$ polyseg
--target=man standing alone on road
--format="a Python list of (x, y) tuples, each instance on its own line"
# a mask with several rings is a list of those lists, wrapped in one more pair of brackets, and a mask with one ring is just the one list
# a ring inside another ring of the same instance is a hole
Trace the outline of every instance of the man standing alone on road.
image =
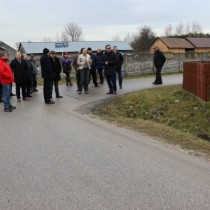
[(116, 77), (116, 65), (117, 61), (116, 59), (116, 55), (111, 49), (111, 45), (106, 45), (105, 50), (106, 48), (106, 52), (103, 55), (104, 75), (105, 74), (107, 81), (107, 83), (109, 87), (109, 92), (106, 94), (117, 94)]
[(16, 108), (10, 104), (10, 91), (11, 85), (10, 85), (14, 80), (11, 68), (10, 67), (7, 63), (9, 58), (9, 56), (7, 52), (1, 51), (0, 54), (0, 81), (2, 85), (3, 91), (3, 96), (4, 108), (4, 112), (12, 112), (12, 110)]
[(154, 82), (152, 83), (156, 85), (162, 84), (161, 71), (162, 68), (166, 60), (165, 55), (164, 56), (163, 52), (160, 51), (158, 46), (154, 46), (154, 65), (156, 69), (156, 78)]
[(52, 92), (52, 82), (53, 76), (52, 69), (50, 64), (49, 55), (49, 49), (45, 48), (43, 50), (43, 54), (40, 59), (41, 69), (42, 76), (44, 84), (43, 83), (43, 87), (44, 99), (46, 104), (54, 104), (55, 102), (51, 100)]

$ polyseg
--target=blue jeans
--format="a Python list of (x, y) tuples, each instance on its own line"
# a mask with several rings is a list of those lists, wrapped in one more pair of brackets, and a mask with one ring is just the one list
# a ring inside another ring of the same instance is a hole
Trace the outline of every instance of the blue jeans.
[(116, 80), (116, 74), (112, 74), (114, 75), (106, 75), (107, 83), (109, 87), (109, 91), (112, 92), (112, 93), (117, 91)]
[(1, 85), (3, 86), (3, 96), (4, 108), (9, 108), (11, 104), (10, 103), (10, 88), (11, 88), (10, 84), (5, 84)]
[(80, 70), (80, 84), (79, 91), (81, 92), (84, 87), (84, 89), (85, 93), (86, 92), (88, 91), (89, 77), (89, 72), (90, 72), (89, 68), (82, 68), (84, 69)]

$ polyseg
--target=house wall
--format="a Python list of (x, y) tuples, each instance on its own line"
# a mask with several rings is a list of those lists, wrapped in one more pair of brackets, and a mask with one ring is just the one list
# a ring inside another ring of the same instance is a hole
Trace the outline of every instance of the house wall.
[(195, 52), (198, 53), (206, 53), (210, 52), (210, 48), (195, 48)]

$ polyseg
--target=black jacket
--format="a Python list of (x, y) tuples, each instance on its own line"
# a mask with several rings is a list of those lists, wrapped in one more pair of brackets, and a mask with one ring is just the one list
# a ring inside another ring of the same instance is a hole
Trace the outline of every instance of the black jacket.
[(61, 64), (59, 58), (55, 57), (54, 59), (50, 57), (49, 60), (50, 58), (50, 63), (52, 70), (53, 75), (53, 79), (54, 81), (58, 81), (61, 80), (61, 75), (60, 77), (61, 69)]
[[(108, 52), (109, 53), (105, 52), (103, 55), (103, 60), (102, 62), (104, 66), (104, 73), (107, 77), (108, 76), (112, 75), (116, 73), (116, 65), (117, 61), (116, 58), (116, 54), (112, 51)], [(108, 65), (105, 65), (105, 62), (108, 62)]]
[(90, 53), (92, 54), (89, 54), (91, 59), (92, 59), (91, 69), (96, 69), (96, 55), (94, 53)]
[(124, 59), (122, 53), (117, 51), (116, 54), (117, 63), (116, 66), (117, 69), (120, 69), (124, 61)]
[(45, 78), (43, 77), (53, 78), (52, 69), (50, 63), (50, 61), (48, 55), (43, 54), (40, 59), (41, 71), (42, 77)]
[(159, 50), (157, 50), (154, 54), (154, 63), (155, 67), (162, 67), (164, 64), (166, 60), (166, 59), (163, 53)]
[(99, 69), (103, 69), (103, 62), (102, 64), (103, 58), (103, 52), (99, 52), (101, 53), (97, 53), (96, 56), (96, 68)]
[(31, 80), (33, 77), (34, 73), (34, 69), (33, 65), (30, 60), (26, 60), (25, 63), (26, 61), (27, 71), (27, 79)]
[(27, 65), (25, 61), (26, 60), (21, 59), (21, 64), (15, 57), (15, 59), (11, 61), (10, 66), (14, 74), (14, 79), (15, 83), (25, 83), (27, 79)]

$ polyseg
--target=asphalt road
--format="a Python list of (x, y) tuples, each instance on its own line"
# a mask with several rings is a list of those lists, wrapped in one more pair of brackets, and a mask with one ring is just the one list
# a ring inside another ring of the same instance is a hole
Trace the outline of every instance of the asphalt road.
[[(96, 88), (90, 85), (90, 90), (88, 95), (76, 93), (76, 86), (71, 87), (61, 86), (60, 91), (64, 98), (56, 101), (55, 105), (44, 105), (41, 87), (29, 102), (18, 103), (14, 97), (12, 103), (18, 107), (13, 113), (4, 113), (1, 104), (0, 117), (0, 210), (97, 210), (101, 209), (114, 210), (172, 210), (210, 210), (210, 164), (206, 160), (190, 155), (186, 152), (158, 142), (143, 135), (102, 121), (88, 114), (88, 110), (93, 108), (99, 101), (116, 96), (106, 96), (107, 86), (105, 83), (102, 87)], [(125, 80), (123, 89), (118, 91), (121, 94), (139, 89), (154, 87), (150, 84), (154, 78), (143, 78), (139, 79)], [(177, 84), (182, 82), (182, 74), (163, 77), (164, 85)]]

